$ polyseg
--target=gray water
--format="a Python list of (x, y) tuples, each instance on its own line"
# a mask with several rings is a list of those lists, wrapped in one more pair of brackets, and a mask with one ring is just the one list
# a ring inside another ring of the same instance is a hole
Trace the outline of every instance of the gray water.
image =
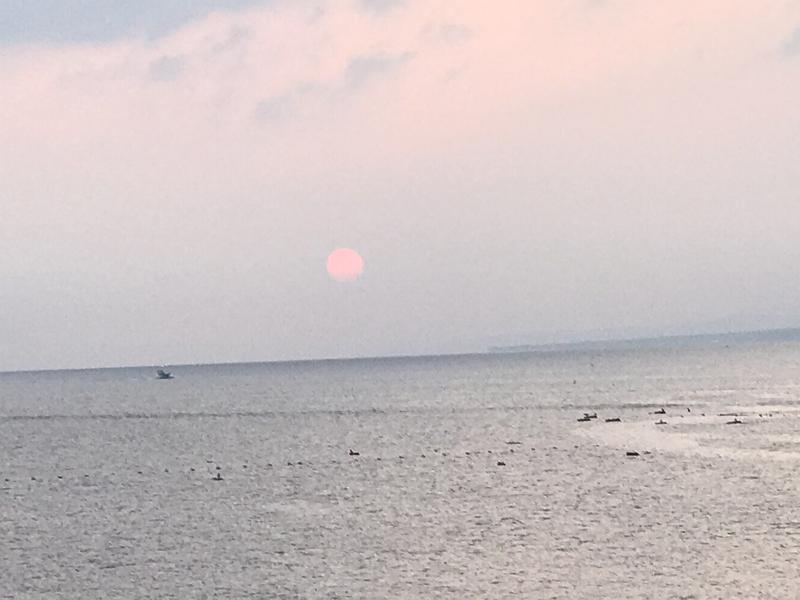
[[(0, 598), (262, 598), (266, 599), (573, 598), (797, 598), (800, 579), (800, 512), (797, 477), (800, 460), (800, 344), (791, 342), (684, 348), (299, 363), (176, 367), (174, 381), (157, 381), (151, 368), (0, 374)], [(654, 411), (663, 406), (667, 425), (655, 425)], [(582, 413), (597, 411), (600, 419), (577, 423)], [(727, 425), (728, 413), (737, 413), (743, 424)], [(621, 417), (622, 423), (603, 423), (606, 417)]]

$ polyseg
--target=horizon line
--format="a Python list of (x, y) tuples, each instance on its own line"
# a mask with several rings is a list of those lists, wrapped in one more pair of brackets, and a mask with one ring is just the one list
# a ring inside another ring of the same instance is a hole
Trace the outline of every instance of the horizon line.
[[(274, 365), (317, 362), (350, 362), (367, 360), (433, 358), (511, 354), (546, 353), (553, 353), (570, 349), (588, 350), (587, 345), (637, 343), (699, 338), (731, 337), (747, 335), (762, 335), (783, 332), (800, 332), (800, 326), (789, 327), (692, 334), (668, 334), (657, 336), (622, 338), (587, 339), (575, 341), (504, 345), (493, 345), (477, 351), (406, 354), (384, 354), (380, 355), (258, 360), (182, 363), (124, 365), (0, 370), (0, 375), (36, 373), (48, 373), (128, 369), (167, 368), (260, 365), (272, 364)], [(615, 350), (619, 348), (605, 348), (605, 350)]]

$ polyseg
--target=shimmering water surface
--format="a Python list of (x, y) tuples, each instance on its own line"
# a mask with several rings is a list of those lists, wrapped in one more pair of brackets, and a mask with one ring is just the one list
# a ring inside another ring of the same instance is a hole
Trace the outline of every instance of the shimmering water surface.
[[(787, 342), (689, 348), (192, 367), (174, 368), (175, 380), (157, 381), (152, 369), (0, 374), (0, 598), (262, 598), (266, 599), (575, 598), (797, 598), (800, 579), (800, 344)], [(597, 411), (599, 419), (578, 423), (581, 413)]]

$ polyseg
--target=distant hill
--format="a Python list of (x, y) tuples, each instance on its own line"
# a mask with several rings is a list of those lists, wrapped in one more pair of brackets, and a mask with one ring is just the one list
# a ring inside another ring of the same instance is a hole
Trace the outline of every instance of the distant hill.
[(492, 353), (515, 353), (542, 352), (564, 350), (591, 350), (608, 349), (685, 347), (764, 342), (800, 341), (800, 328), (769, 329), (767, 330), (691, 335), (679, 335), (641, 338), (590, 340), (571, 342), (527, 345), (492, 346), (487, 350)]

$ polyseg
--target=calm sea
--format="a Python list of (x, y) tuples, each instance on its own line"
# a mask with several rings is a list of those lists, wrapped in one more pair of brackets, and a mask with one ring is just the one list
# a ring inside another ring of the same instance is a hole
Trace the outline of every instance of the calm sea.
[[(329, 599), (672, 598), (799, 598), (800, 574), (800, 342), (772, 342), (684, 348), (212, 366), (174, 367), (175, 380), (158, 381), (152, 368), (0, 374), (0, 598), (28, 599), (195, 598)], [(599, 418), (579, 423), (582, 414), (597, 412)]]

